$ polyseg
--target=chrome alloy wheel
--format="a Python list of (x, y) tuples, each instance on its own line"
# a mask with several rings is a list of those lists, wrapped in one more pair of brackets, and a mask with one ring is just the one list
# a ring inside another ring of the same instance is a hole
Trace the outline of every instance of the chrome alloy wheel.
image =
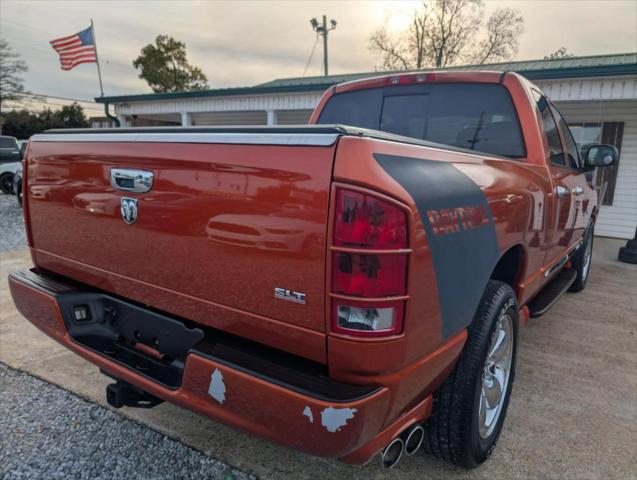
[(482, 439), (488, 438), (493, 432), (498, 422), (506, 396), (509, 382), (512, 363), (514, 335), (513, 328), (513, 322), (509, 314), (505, 313), (499, 318), (492, 336), (485, 364), (483, 370), (479, 409), (479, 434)]

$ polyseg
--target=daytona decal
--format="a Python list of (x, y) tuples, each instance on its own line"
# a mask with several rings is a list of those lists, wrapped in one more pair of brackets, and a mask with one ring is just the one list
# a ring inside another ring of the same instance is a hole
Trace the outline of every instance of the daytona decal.
[(437, 210), (430, 210), (426, 212), (427, 217), (432, 227), (434, 235), (442, 235), (459, 232), (463, 230), (472, 230), (489, 224), (489, 217), (486, 208), (482, 205), (470, 206)]
[(448, 338), (469, 325), (472, 320), (490, 276), (499, 258), (499, 252), (493, 218), (485, 195), (475, 182), (451, 163), (375, 153), (375, 158), (386, 172), (400, 184), (413, 198), (423, 223), (427, 236), (436, 278), (441, 315), (443, 340)]

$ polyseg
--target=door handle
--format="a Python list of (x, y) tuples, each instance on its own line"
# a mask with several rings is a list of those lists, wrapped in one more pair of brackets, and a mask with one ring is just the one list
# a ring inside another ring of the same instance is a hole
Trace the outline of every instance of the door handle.
[(572, 189), (572, 193), (577, 196), (581, 195), (584, 193), (584, 189), (582, 187), (578, 186), (577, 186)]
[(116, 189), (126, 191), (141, 193), (147, 192), (151, 190), (154, 176), (153, 172), (134, 169), (111, 169), (110, 174), (110, 178), (111, 186)]
[(555, 193), (558, 198), (562, 198), (567, 196), (569, 194), (569, 190), (566, 187), (562, 186), (556, 186), (555, 189)]

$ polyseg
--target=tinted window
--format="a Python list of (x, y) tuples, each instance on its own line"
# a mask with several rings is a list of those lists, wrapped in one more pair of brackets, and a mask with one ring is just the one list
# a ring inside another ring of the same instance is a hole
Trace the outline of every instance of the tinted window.
[(379, 130), (390, 133), (412, 137), (420, 139), (424, 139), (426, 134), (427, 120), (426, 114), (428, 101), (428, 95), (401, 95), (399, 96), (388, 96), (384, 98)]
[(322, 112), (318, 123), (325, 124), (340, 124), (372, 129), (378, 129), (378, 124), (379, 120), (382, 96), (382, 90), (371, 89), (369, 90), (361, 90), (333, 96), (325, 106)]
[(564, 157), (559, 133), (548, 102), (544, 96), (537, 96), (537, 105), (541, 114), (543, 127), (549, 146), (549, 154), (551, 163), (559, 165), (564, 165)]
[(368, 128), (492, 154), (513, 157), (525, 157), (525, 149), (516, 111), (507, 90), (502, 85), (480, 84), (430, 84), (413, 86), (400, 86), (358, 91), (336, 95), (330, 99), (319, 119), (319, 123), (339, 123)]
[(12, 137), (0, 137), (0, 148), (9, 148), (16, 149), (18, 148), (17, 141)]
[(552, 105), (552, 111), (557, 121), (566, 143), (568, 162), (570, 168), (579, 169), (581, 165), (578, 148), (568, 125), (560, 113)]

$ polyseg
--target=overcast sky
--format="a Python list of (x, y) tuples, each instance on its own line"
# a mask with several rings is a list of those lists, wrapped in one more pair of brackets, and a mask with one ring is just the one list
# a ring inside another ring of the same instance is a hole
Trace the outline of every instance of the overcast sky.
[[(186, 43), (190, 61), (203, 69), (212, 88), (253, 85), (277, 78), (301, 76), (315, 40), (309, 18), (326, 14), (339, 22), (329, 37), (330, 74), (371, 71), (381, 62), (368, 50), (368, 39), (371, 31), (385, 22), (393, 29), (403, 29), (418, 2), (400, 1), (326, 1), (319, 2), (219, 1), (30, 1), (2, 0), (0, 4), (0, 33), (28, 63), (29, 71), (25, 77), (25, 87), (33, 92), (88, 100), (99, 94), (95, 64), (83, 64), (68, 72), (61, 72), (57, 56), (48, 43), (52, 39), (72, 34), (85, 28), (94, 20), (106, 95), (150, 92), (148, 87), (130, 64), (145, 44), (152, 42), (158, 34), (168, 34)], [(537, 59), (563, 46), (576, 55), (588, 55), (637, 51), (637, 0), (563, 0), (559, 1), (494, 0), (486, 2), (486, 14), (499, 6), (517, 7), (525, 20), (517, 60)], [(306, 75), (320, 75), (322, 52), (319, 45)]]

